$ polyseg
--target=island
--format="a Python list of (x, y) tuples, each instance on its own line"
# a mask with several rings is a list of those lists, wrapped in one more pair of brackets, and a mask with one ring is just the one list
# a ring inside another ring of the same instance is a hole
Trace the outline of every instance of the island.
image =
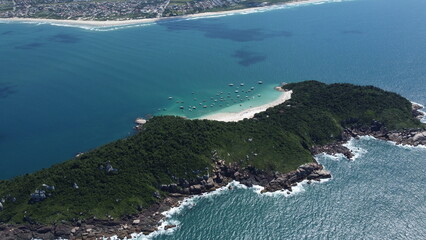
[(0, 181), (0, 239), (53, 239), (57, 238), (76, 239), (93, 239), (115, 235), (122, 238), (134, 233), (149, 234), (159, 229), (173, 228), (173, 225), (160, 226), (160, 222), (164, 217), (161, 213), (178, 205), (183, 199), (218, 189), (233, 181), (237, 181), (249, 187), (260, 184), (265, 192), (284, 191), (291, 192), (293, 186), (302, 181), (317, 181), (333, 175), (313, 158), (317, 153), (343, 154), (351, 159), (351, 152), (342, 145), (350, 139), (363, 135), (370, 135), (380, 139), (393, 141), (399, 144), (426, 145), (426, 126), (418, 120), (422, 114), (418, 107), (400, 95), (371, 86), (358, 86), (350, 84), (326, 84), (316, 81), (285, 84), (281, 87), (284, 92), (291, 92), (291, 97), (280, 104), (243, 120), (226, 122), (204, 119), (193, 120), (175, 116), (157, 116), (144, 123), (133, 136), (113, 142), (46, 169), (7, 180)]

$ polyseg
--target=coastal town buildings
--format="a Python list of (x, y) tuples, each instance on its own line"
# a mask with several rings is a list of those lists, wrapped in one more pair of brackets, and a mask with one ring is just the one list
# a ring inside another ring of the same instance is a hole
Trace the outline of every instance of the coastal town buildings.
[(252, 7), (264, 6), (268, 4), (267, 2), (259, 2), (251, 0), (202, 0), (198, 1), (192, 0), (109, 0), (105, 1), (89, 0), (0, 0), (0, 18), (41, 18), (56, 19), (79, 20), (122, 20), (152, 18), (156, 18), (172, 16), (177, 16), (205, 12), (238, 9)]

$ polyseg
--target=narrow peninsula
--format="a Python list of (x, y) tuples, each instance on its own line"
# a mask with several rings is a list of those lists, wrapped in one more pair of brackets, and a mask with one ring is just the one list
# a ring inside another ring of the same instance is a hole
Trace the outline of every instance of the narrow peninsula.
[[(264, 187), (264, 191), (291, 190), (294, 185), (301, 181), (313, 181), (332, 177), (330, 173), (315, 161), (314, 155), (320, 152), (343, 153), (350, 158), (350, 152), (341, 145), (350, 138), (362, 135), (372, 135), (385, 140), (391, 140), (401, 144), (426, 145), (425, 125), (419, 121), (420, 112), (411, 102), (399, 95), (370, 86), (357, 86), (349, 84), (326, 84), (315, 81), (285, 84), (282, 89), (292, 95), (285, 102), (238, 121), (225, 122), (205, 119), (192, 120), (171, 116), (154, 117), (144, 124), (135, 135), (100, 147), (75, 158), (40, 171), (0, 182), (0, 239), (29, 239), (33, 238), (52, 239), (60, 237), (70, 239), (92, 239), (117, 235), (122, 238), (134, 233), (150, 234), (158, 229), (160, 220), (164, 217), (161, 213), (177, 205), (184, 198), (217, 189), (235, 180), (248, 186), (259, 185)], [(169, 225), (161, 228), (171, 228), (175, 226)]]

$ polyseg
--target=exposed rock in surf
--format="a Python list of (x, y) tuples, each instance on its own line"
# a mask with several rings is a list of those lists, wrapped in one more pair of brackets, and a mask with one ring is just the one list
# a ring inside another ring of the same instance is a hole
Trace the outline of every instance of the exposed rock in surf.
[(420, 132), (415, 134), (413, 138), (413, 141), (416, 142), (424, 142), (426, 139), (426, 131), (422, 132)]
[(344, 129), (341, 137), (342, 141), (337, 141), (333, 143), (320, 146), (313, 146), (311, 149), (312, 154), (326, 153), (331, 155), (342, 154), (349, 159), (352, 159), (354, 155), (348, 148), (343, 145), (348, 142), (352, 138), (358, 138), (361, 136), (371, 136), (382, 140), (395, 142), (398, 145), (402, 145), (417, 146), (421, 145), (426, 146), (426, 133), (425, 129), (412, 129), (392, 130), (388, 130), (383, 124), (378, 121), (373, 121), (369, 127), (363, 127), (355, 128), (355, 127)]
[(173, 224), (169, 224), (171, 225), (167, 225), (163, 228), (166, 230), (171, 229), (169, 228), (174, 228), (177, 226)]
[(412, 104), (412, 112), (413, 116), (417, 118), (418, 119), (423, 119), (421, 118), (425, 117), (425, 112), (421, 111), (420, 110), (424, 108), (424, 107), (419, 104), (413, 103)]

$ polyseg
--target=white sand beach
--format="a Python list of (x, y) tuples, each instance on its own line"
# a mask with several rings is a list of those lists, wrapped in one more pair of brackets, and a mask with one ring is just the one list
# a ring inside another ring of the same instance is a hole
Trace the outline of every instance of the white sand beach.
[(145, 19), (123, 20), (108, 20), (104, 21), (90, 20), (64, 20), (54, 19), (32, 18), (0, 18), (0, 22), (5, 22), (28, 23), (44, 23), (60, 25), (69, 26), (73, 26), (96, 27), (107, 27), (122, 26), (136, 24), (151, 23), (165, 18), (149, 18)]
[(283, 103), (291, 98), (292, 91), (283, 91), (279, 98), (269, 103), (256, 107), (250, 108), (240, 112), (234, 113), (228, 113), (224, 112), (218, 113), (213, 113), (213, 114), (200, 117), (199, 119), (213, 120), (218, 121), (231, 122), (235, 122), (240, 121), (246, 118), (253, 118), (256, 113), (259, 113), (265, 111), (269, 108), (276, 106), (282, 103)]
[(187, 15), (172, 17), (151, 18), (145, 19), (117, 20), (108, 20), (104, 21), (96, 20), (66, 20), (34, 18), (0, 18), (0, 23), (5, 22), (28, 23), (44, 23), (60, 25), (71, 26), (96, 27), (109, 27), (131, 25), (135, 24), (139, 24), (152, 23), (161, 20), (185, 19), (198, 18), (211, 17), (225, 15), (229, 15), (241, 13), (252, 13), (265, 10), (272, 8), (287, 6), (294, 6), (302, 4), (318, 4), (331, 1), (329, 0), (296, 0), (294, 1), (268, 6), (225, 11), (213, 12), (207, 12)]

